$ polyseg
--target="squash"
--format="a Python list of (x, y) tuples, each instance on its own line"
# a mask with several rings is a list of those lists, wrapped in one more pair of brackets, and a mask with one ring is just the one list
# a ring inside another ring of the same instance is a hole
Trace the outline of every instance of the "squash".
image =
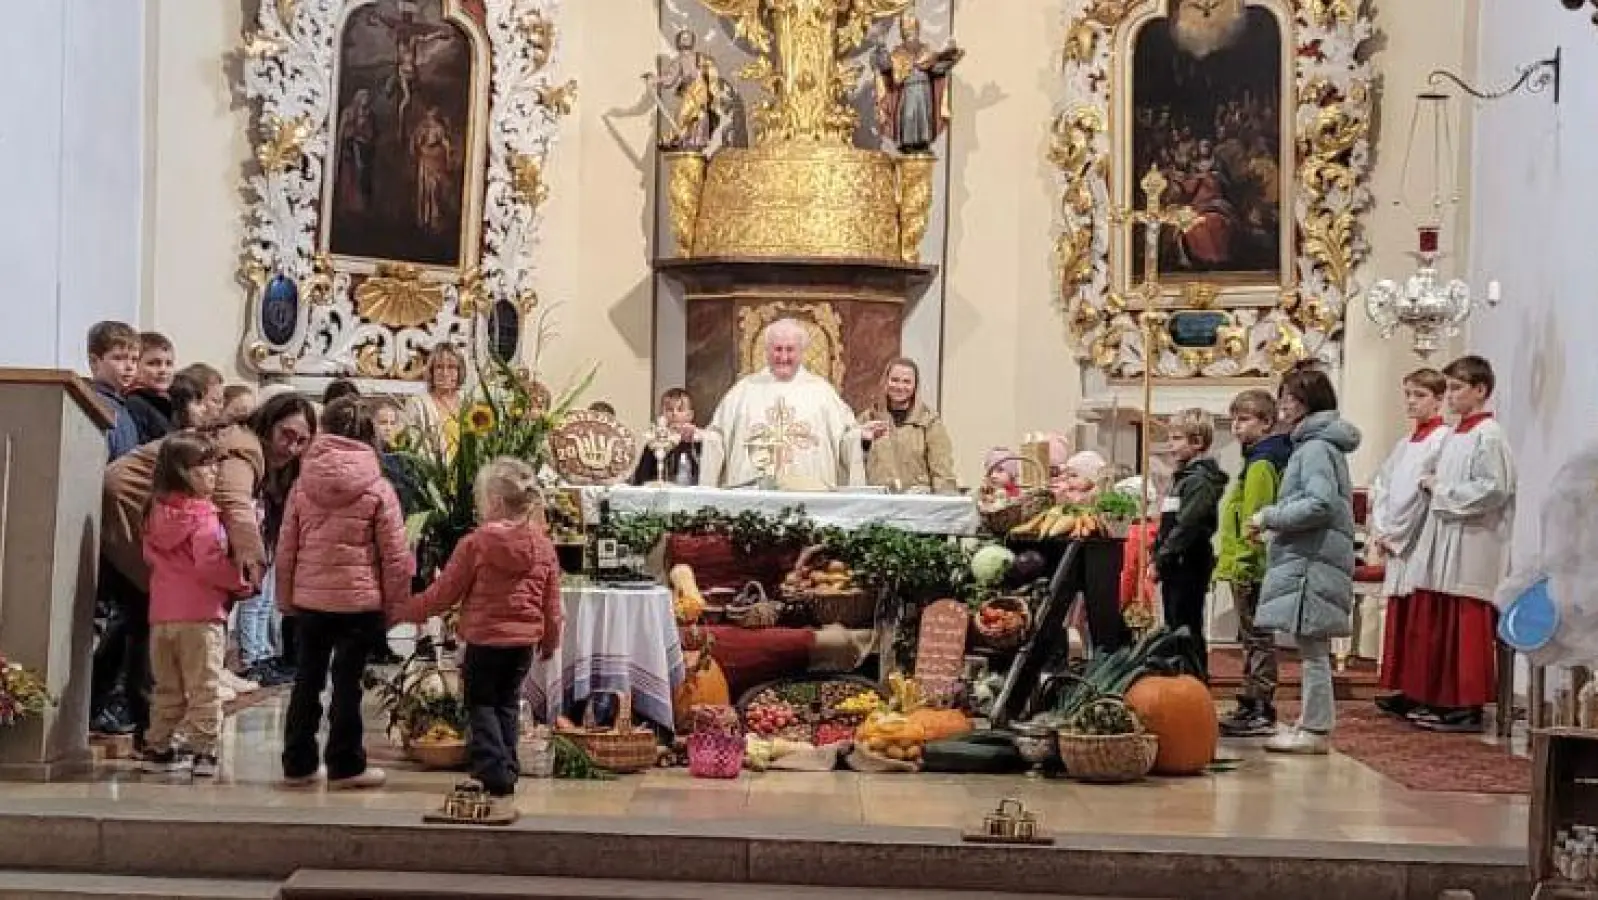
[(1215, 706), (1209, 691), (1202, 681), (1190, 675), (1170, 676), (1148, 675), (1137, 680), (1125, 694), (1125, 702), (1137, 715), (1147, 730), (1158, 737), (1159, 746), (1153, 772), (1164, 775), (1194, 775), (1202, 773), (1214, 759), (1219, 735)]
[(672, 588), (674, 613), (678, 623), (688, 625), (697, 622), (707, 607), (691, 567), (683, 564), (672, 566), (668, 573), (668, 580)]
[(691, 726), (691, 710), (697, 705), (727, 706), (731, 704), (729, 684), (723, 670), (711, 655), (708, 647), (697, 651), (685, 651), (686, 675), (683, 682), (674, 690), (672, 699), (674, 725), (678, 734), (687, 734)]
[(906, 718), (912, 723), (921, 726), (927, 741), (938, 741), (967, 734), (974, 730), (971, 720), (959, 710), (923, 708), (910, 713)]

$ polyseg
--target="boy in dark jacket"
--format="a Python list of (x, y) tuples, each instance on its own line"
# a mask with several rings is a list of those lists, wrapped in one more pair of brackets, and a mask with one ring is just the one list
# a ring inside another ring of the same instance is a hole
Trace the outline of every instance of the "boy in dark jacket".
[(91, 375), (90, 386), (112, 417), (113, 423), (106, 433), (108, 461), (113, 461), (139, 446), (138, 428), (126, 405), (125, 397), (135, 380), (140, 345), (138, 332), (124, 322), (100, 321), (90, 328), (87, 338), (87, 353)]
[(1208, 454), (1214, 439), (1214, 427), (1209, 413), (1199, 408), (1177, 412), (1170, 423), (1171, 452), (1178, 465), (1172, 487), (1163, 504), (1154, 562), (1154, 576), (1160, 584), (1166, 626), (1172, 630), (1185, 626), (1193, 638), (1207, 674), (1207, 646), (1205, 640), (1205, 602), (1215, 564), (1215, 552), (1212, 543), (1218, 527), (1218, 508), (1228, 477)]
[(1278, 421), (1276, 400), (1268, 391), (1253, 389), (1241, 392), (1230, 404), (1231, 432), (1240, 445), (1244, 459), (1242, 473), (1227, 491), (1220, 508), (1220, 549), (1214, 575), (1215, 581), (1228, 583), (1238, 617), (1239, 636), (1244, 652), (1243, 681), (1234, 711), (1220, 723), (1222, 734), (1232, 737), (1270, 736), (1276, 732), (1274, 697), (1278, 682), (1274, 634), (1254, 627), (1255, 612), (1266, 567), (1266, 549), (1259, 533), (1252, 533), (1246, 524), (1262, 509), (1275, 502), (1283, 471), (1292, 453), (1292, 442), (1285, 434), (1275, 433)]
[(174, 412), (169, 392), (175, 373), (175, 350), (170, 338), (152, 331), (139, 334), (139, 359), (136, 380), (126, 399), (127, 408), (137, 427), (140, 446), (164, 437), (174, 430), (173, 420)]

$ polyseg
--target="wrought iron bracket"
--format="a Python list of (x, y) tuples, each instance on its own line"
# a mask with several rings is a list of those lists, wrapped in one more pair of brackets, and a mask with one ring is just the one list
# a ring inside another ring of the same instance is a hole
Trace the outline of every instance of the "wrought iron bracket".
[[(1464, 81), (1460, 76), (1442, 69), (1435, 70), (1428, 75), (1428, 84), (1434, 87), (1443, 81), (1450, 82), (1469, 95), (1481, 101), (1495, 101), (1512, 95), (1524, 89), (1528, 93), (1541, 93), (1551, 88), (1553, 101), (1556, 105), (1560, 103), (1562, 66), (1562, 48), (1557, 46), (1552, 56), (1520, 68), (1517, 79), (1509, 86), (1497, 91), (1482, 90)], [(1419, 95), (1425, 99), (1441, 99), (1441, 94), (1431, 93)]]

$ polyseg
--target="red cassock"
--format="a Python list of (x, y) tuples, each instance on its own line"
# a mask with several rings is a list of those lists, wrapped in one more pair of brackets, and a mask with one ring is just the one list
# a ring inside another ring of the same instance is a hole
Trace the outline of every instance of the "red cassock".
[(1489, 602), (1425, 590), (1417, 590), (1408, 596), (1388, 599), (1380, 682), (1383, 688), (1396, 691), (1419, 703), (1440, 708), (1476, 707), (1495, 702), (1497, 689), (1496, 642), (1497, 611)]

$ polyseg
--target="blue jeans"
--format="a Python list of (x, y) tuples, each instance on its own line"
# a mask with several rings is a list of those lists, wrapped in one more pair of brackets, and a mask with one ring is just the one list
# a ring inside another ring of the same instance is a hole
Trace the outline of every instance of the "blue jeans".
[(260, 594), (238, 603), (236, 622), (241, 666), (247, 668), (275, 657), (272, 638), (273, 620), (276, 613), (274, 584), (275, 580), (273, 571), (269, 570), (263, 581)]

